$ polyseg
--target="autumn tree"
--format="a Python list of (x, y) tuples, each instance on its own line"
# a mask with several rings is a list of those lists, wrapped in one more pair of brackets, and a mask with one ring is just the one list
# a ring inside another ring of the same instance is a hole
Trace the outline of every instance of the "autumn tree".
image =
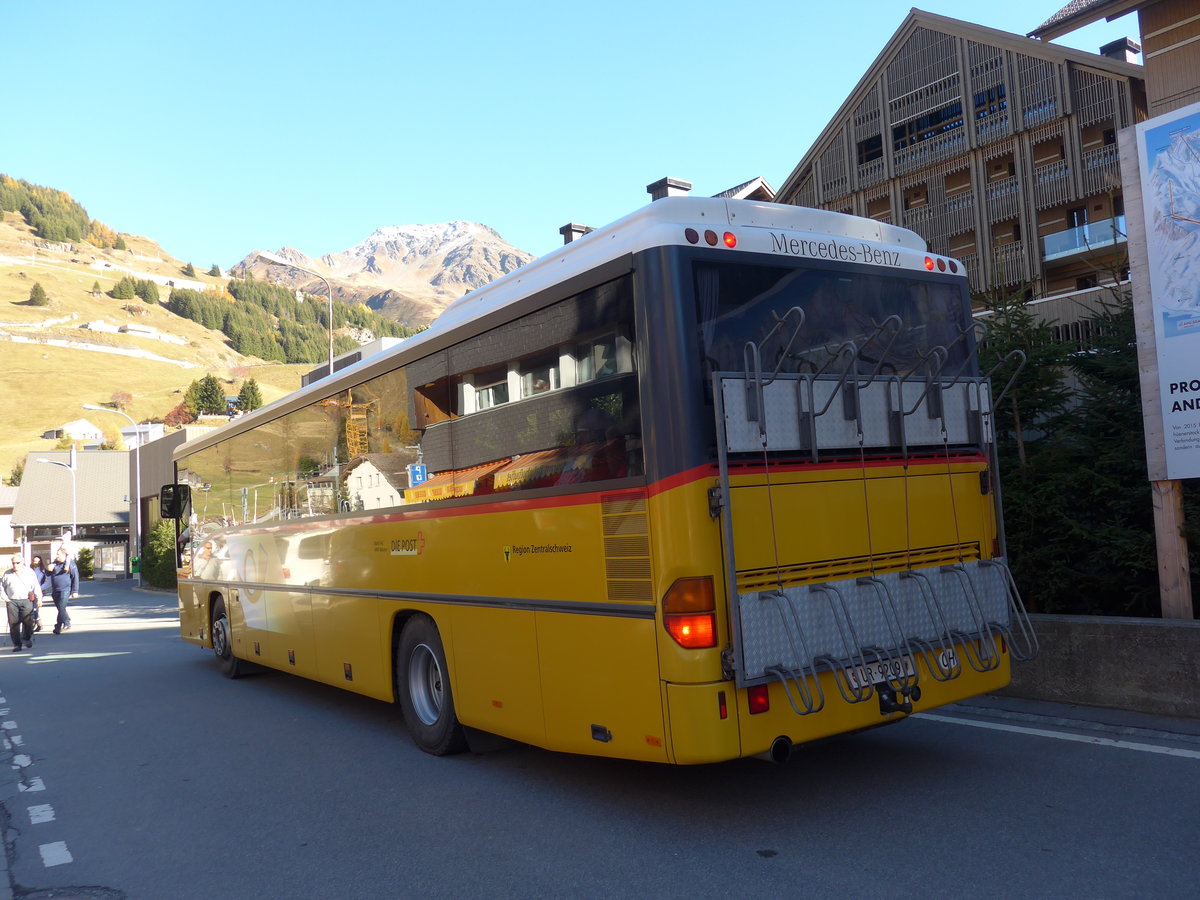
[(125, 411), (132, 401), (132, 397), (129, 392), (122, 390), (117, 390), (112, 393), (110, 401), (114, 408), (120, 411)]

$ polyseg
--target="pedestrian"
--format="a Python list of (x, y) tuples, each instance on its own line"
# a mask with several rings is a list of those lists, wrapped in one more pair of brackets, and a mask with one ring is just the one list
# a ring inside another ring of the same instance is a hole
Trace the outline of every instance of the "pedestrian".
[[(30, 567), (37, 577), (43, 598), (50, 594), (50, 578), (48, 570), (40, 555), (34, 555), (31, 559)], [(34, 631), (37, 632), (41, 630), (40, 614), (41, 602), (35, 607), (34, 620)]]
[(11, 558), (11, 567), (0, 576), (0, 597), (5, 601), (14, 653), (21, 650), (23, 645), (28, 648), (33, 647), (33, 620), (35, 605), (40, 602), (42, 594), (37, 577), (25, 563), (21, 555), (15, 553)]
[(57, 618), (53, 633), (57, 634), (70, 629), (71, 625), (68, 609), (68, 602), (78, 597), (79, 578), (77, 564), (68, 555), (66, 549), (60, 548), (56, 553), (55, 558), (48, 571), (49, 575), (51, 594), (57, 610)]

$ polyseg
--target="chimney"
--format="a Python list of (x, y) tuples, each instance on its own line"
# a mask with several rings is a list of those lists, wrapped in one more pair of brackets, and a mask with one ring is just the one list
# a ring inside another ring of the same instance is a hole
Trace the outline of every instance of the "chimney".
[(652, 201), (675, 196), (684, 196), (692, 190), (693, 183), (675, 178), (667, 177), (646, 186), (647, 192), (651, 194)]
[(1141, 53), (1141, 45), (1132, 39), (1125, 37), (1102, 46), (1099, 51), (1102, 56), (1112, 59), (1133, 64), (1137, 63), (1136, 56)]
[(593, 227), (574, 222), (570, 222), (560, 228), (559, 231), (563, 238), (564, 245), (568, 244), (577, 239), (595, 230)]

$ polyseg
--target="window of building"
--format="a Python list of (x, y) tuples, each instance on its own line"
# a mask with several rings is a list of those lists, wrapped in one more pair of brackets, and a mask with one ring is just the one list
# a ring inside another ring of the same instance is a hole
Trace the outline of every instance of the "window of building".
[(583, 383), (617, 373), (616, 335), (607, 335), (577, 346), (575, 351), (577, 383)]
[(552, 361), (544, 359), (522, 365), (520, 378), (522, 398), (534, 396), (560, 388), (559, 371), (557, 357)]
[(883, 154), (883, 148), (882, 135), (876, 135), (857, 143), (857, 161), (860, 166), (875, 160), (881, 158)]
[(474, 378), (475, 404), (475, 410), (484, 410), (509, 402), (509, 393), (506, 368), (496, 368), (479, 374)]

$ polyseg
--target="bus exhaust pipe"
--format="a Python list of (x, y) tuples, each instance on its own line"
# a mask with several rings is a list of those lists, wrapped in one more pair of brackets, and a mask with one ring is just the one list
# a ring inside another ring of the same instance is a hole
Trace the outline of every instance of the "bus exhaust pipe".
[(794, 751), (794, 746), (791, 740), (785, 736), (780, 736), (773, 741), (770, 748), (769, 755), (771, 761), (779, 765), (783, 765), (789, 761)]

